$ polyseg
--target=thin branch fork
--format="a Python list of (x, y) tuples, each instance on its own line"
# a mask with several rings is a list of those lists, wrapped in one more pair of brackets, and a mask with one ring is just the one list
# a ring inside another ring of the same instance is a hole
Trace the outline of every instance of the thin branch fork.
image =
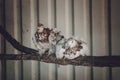
[(39, 55), (37, 50), (32, 49), (22, 45), (16, 40), (3, 28), (2, 27), (1, 25), (0, 28), (0, 32), (7, 41), (16, 49), (20, 51), (26, 53), (24, 54), (0, 54), (0, 60), (33, 60), (49, 63), (53, 63), (63, 65), (70, 65), (81, 66), (79, 65), (84, 66), (89, 66), (104, 67), (120, 67), (120, 56), (80, 56), (76, 58), (71, 60), (65, 59), (57, 59), (54, 54), (48, 56), (47, 53), (43, 54), (44, 55)]

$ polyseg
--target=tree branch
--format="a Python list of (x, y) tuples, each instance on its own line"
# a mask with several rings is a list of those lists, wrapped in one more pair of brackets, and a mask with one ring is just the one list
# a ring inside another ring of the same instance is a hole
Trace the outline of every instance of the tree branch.
[[(52, 63), (64, 65), (73, 65), (80, 66), (78, 65), (85, 66), (89, 66), (93, 65), (91, 66), (102, 67), (120, 67), (120, 56), (80, 56), (75, 59), (71, 60), (65, 59), (56, 59), (55, 55), (54, 54), (47, 56), (47, 53), (44, 54), (40, 56), (40, 55), (35, 55), (37, 54), (38, 54), (38, 51), (24, 46), (22, 45), (9, 34), (6, 30), (1, 27), (3, 26), (0, 26), (0, 32), (7, 41), (16, 49), (22, 52), (27, 53), (25, 54), (20, 55), (22, 54), (0, 54), (0, 60), (35, 60), (48, 63)], [(34, 55), (30, 55), (32, 54), (36, 54)]]
[(27, 54), (38, 54), (38, 51), (24, 46), (22, 45), (16, 40), (3, 28), (2, 27), (1, 25), (0, 28), (0, 32), (3, 37), (16, 49)]
[(64, 59), (56, 59), (55, 55), (46, 56), (48, 55), (46, 54), (45, 54), (41, 56), (27, 54), (23, 54), (21, 57), (21, 54), (0, 54), (0, 60), (5, 60), (3, 59), (8, 60), (33, 60), (49, 63), (53, 63), (63, 65), (71, 65), (80, 66), (78, 65), (85, 66), (92, 66), (90, 65), (97, 67), (120, 67), (120, 56), (110, 56), (112, 57), (106, 56), (93, 56), (95, 57), (89, 56), (80, 56), (77, 58), (72, 60)]

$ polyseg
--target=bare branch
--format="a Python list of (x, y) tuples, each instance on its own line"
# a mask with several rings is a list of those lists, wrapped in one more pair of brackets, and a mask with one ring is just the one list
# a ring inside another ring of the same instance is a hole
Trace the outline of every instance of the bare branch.
[(95, 57), (89, 56), (80, 56), (77, 58), (72, 60), (64, 59), (56, 59), (55, 55), (51, 55), (46, 57), (46, 54), (45, 54), (41, 56), (34, 55), (24, 54), (21, 56), (21, 54), (0, 54), (0, 60), (33, 60), (49, 63), (53, 63), (63, 65), (70, 65), (81, 66), (79, 65), (84, 66), (92, 66), (90, 65), (97, 67), (120, 67), (120, 56), (110, 56), (112, 57), (106, 56), (93, 56)]

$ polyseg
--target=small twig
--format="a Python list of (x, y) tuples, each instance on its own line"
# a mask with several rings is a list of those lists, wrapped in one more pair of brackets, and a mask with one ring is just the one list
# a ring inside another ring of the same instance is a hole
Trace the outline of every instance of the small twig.
[[(35, 55), (37, 54), (38, 54), (38, 51), (24, 46), (22, 45), (9, 34), (6, 30), (1, 27), (3, 26), (0, 26), (0, 32), (3, 36), (13, 47), (22, 52), (26, 53), (27, 54), (23, 54), (21, 57), (21, 54), (0, 54), (0, 60), (35, 60), (44, 62), (49, 63), (54, 63), (64, 65), (74, 65), (79, 66), (77, 65), (85, 66), (89, 66), (93, 65), (91, 66), (104, 67), (120, 67), (120, 56), (80, 56), (75, 59), (71, 60), (65, 59), (59, 59), (59, 61), (53, 53), (53, 55), (49, 55), (49, 57), (46, 52), (45, 54), (40, 56), (40, 55)], [(34, 55), (32, 54), (36, 54)]]

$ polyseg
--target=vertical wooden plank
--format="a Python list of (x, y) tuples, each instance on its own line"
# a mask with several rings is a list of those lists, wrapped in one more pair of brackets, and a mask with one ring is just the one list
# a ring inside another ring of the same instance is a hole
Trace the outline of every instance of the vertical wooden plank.
[[(36, 14), (37, 16), (36, 9), (36, 1), (34, 0), (35, 1), (31, 0), (22, 0), (22, 21), (23, 25), (22, 23), (22, 28), (23, 30), (22, 31), (23, 35), (22, 33), (23, 41), (22, 40), (23, 44), (24, 45), (28, 47), (32, 47), (33, 49), (33, 45), (34, 46), (32, 41), (32, 37), (35, 31), (35, 28), (37, 25), (36, 21), (37, 22)], [(35, 61), (24, 61), (23, 64), (23, 74), (24, 72), (23, 79), (26, 80), (37, 80), (38, 79), (37, 75), (38, 77), (37, 72), (37, 62)]]
[[(31, 47), (34, 48), (35, 48), (35, 47), (32, 41), (32, 38), (36, 30), (37, 22), (37, 10), (36, 12), (37, 8), (36, 4), (37, 6), (36, 1), (38, 0), (30, 0), (30, 5), (31, 3), (30, 8), (30, 17), (31, 25), (30, 23), (31, 27), (31, 33), (30, 37), (31, 41), (30, 39), (31, 43)], [(31, 65), (32, 71), (31, 75), (32, 73), (32, 80), (38, 80), (38, 65), (37, 67), (38, 63), (37, 61), (32, 61), (32, 67)]]
[[(89, 17), (88, 19), (89, 11), (89, 6), (88, 8), (89, 4), (89, 1), (87, 0), (74, 0), (74, 6), (75, 4), (74, 9), (75, 23), (74, 29), (75, 31), (74, 30), (75, 36), (76, 36), (85, 41), (86, 43), (87, 41), (88, 47), (90, 43), (89, 42)], [(76, 80), (82, 79), (83, 80), (90, 80), (90, 68), (89, 67), (77, 66), (75, 69), (75, 74)], [(89, 55), (91, 54), (86, 54)]]
[[(57, 23), (56, 27), (60, 30), (61, 30), (64, 35), (65, 37), (66, 35), (66, 31), (65, 27), (66, 29), (65, 24), (65, 17), (66, 19), (65, 12), (65, 0), (56, 0), (56, 13), (57, 21), (56, 19)], [(61, 5), (62, 5), (62, 6), (61, 7)], [(63, 30), (63, 28), (64, 28), (64, 29)]]
[[(31, 39), (30, 33), (31, 35), (31, 27), (30, 22), (31, 24), (30, 19), (31, 21), (30, 16), (31, 18), (30, 13), (30, 0), (22, 0), (22, 24), (23, 22), (22, 26), (22, 30), (23, 28), (22, 32), (23, 34), (22, 35), (23, 41), (22, 39), (23, 45), (24, 45), (28, 47), (32, 47), (31, 46), (30, 42), (31, 43), (30, 37)], [(24, 61), (23, 64), (23, 80), (32, 80), (32, 75), (31, 72), (32, 74), (31, 67), (31, 63), (33, 62), (29, 61)]]
[[(111, 0), (112, 5), (111, 9), (112, 13), (111, 12), (112, 17), (111, 15), (112, 23), (111, 22), (112, 26), (111, 29), (112, 27), (112, 55), (120, 55), (120, 35), (119, 37), (120, 34), (120, 30), (119, 32), (120, 28), (119, 26), (120, 26), (119, 20), (120, 22), (120, 14), (119, 16), (120, 12), (119, 7), (120, 1), (118, 0)], [(113, 68), (112, 71), (113, 80), (119, 80), (120, 78), (120, 74), (119, 76), (120, 72), (120, 67), (115, 67), (117, 68)]]
[[(74, 26), (73, 27), (72, 20), (72, 13), (73, 15), (72, 10), (72, 0), (65, 0), (65, 25), (64, 24), (63, 30), (65, 26), (65, 31), (66, 30), (65, 32), (67, 33), (63, 33), (66, 35), (66, 38), (73, 36), (74, 32), (74, 30), (72, 30)], [(74, 70), (75, 70), (74, 66), (70, 65), (68, 65), (67, 68), (67, 80), (74, 80), (75, 79), (75, 75), (74, 72), (75, 74)], [(73, 16), (73, 18), (74, 18), (74, 17)]]
[[(88, 46), (88, 50), (89, 48), (87, 55), (91, 55), (90, 50), (90, 44), (91, 46), (90, 41), (90, 13), (91, 15), (90, 10), (89, 6), (90, 8), (90, 2), (89, 4), (90, 0), (84, 0), (83, 3), (83, 16), (84, 16), (83, 20), (84, 32), (83, 30), (84, 36), (84, 38), (83, 39), (87, 42)], [(91, 78), (91, 68), (89, 67), (84, 67), (84, 80), (90, 80)], [(92, 25), (92, 24), (91, 23), (91, 25)]]
[[(40, 23), (45, 24), (47, 27), (48, 25), (48, 1), (46, 0), (40, 0), (39, 3), (39, 17)], [(41, 80), (49, 80), (49, 71), (48, 73), (49, 69), (49, 64), (41, 62), (40, 64), (40, 68), (41, 74), (40, 72), (41, 76), (40, 74)]]
[[(73, 27), (74, 27), (72, 23), (73, 20), (71, 19), (75, 17), (72, 17), (73, 13), (71, 12), (73, 11), (72, 8), (72, 0), (65, 0), (65, 24), (63, 28), (63, 30), (65, 26), (65, 31), (64, 36), (65, 34), (66, 38), (73, 36), (74, 32)], [(70, 65), (67, 65), (69, 66), (65, 66), (67, 67), (67, 72), (66, 70), (67, 74), (67, 80), (74, 80), (75, 78), (74, 70), (75, 70), (74, 66)]]
[[(14, 10), (13, 3), (14, 5), (13, 0), (9, 1), (10, 0), (6, 0), (5, 6), (6, 4), (5, 8), (6, 12), (5, 17), (6, 15), (6, 29), (14, 38)], [(14, 80), (15, 78), (15, 62), (13, 61), (8, 60), (7, 62), (6, 60), (7, 69), (6, 67), (7, 71), (7, 77), (6, 75), (7, 80)], [(8, 54), (13, 53), (14, 55), (15, 51), (14, 53), (14, 49), (7, 41), (6, 46), (6, 53)]]
[[(24, 45), (28, 47), (32, 46), (29, 44), (31, 43), (30, 40), (30, 36), (31, 32), (30, 31), (31, 27), (30, 22), (30, 0), (22, 0), (22, 12), (23, 16), (22, 14), (22, 19), (23, 23), (22, 21), (23, 25), (22, 23), (22, 28), (23, 30), (22, 31), (23, 35), (22, 33), (23, 41), (22, 39), (23, 45)], [(24, 76), (23, 74), (23, 80), (32, 80), (32, 77), (31, 72), (32, 74), (31, 67), (31, 63), (33, 62), (29, 61), (24, 61), (23, 64), (23, 72)]]
[[(55, 27), (54, 24), (54, 0), (40, 0), (39, 3), (39, 22), (44, 24), (45, 25), (50, 28), (54, 28)], [(41, 74), (40, 72), (41, 76), (41, 80), (56, 80), (56, 76), (55, 78), (56, 75), (55, 64), (51, 64), (43, 63), (41, 61), (40, 66)]]
[[(61, 32), (62, 30), (62, 35), (63, 33), (65, 37), (70, 37), (72, 34), (72, 22), (71, 18), (72, 20), (71, 7), (71, 0), (56, 0), (56, 14), (57, 20), (56, 18), (57, 22), (56, 20), (57, 24), (56, 28), (57, 27)], [(73, 78), (73, 66), (68, 66), (70, 65), (66, 66), (61, 66), (57, 68), (58, 72), (58, 80), (72, 80)]]
[[(108, 55), (107, 46), (107, 42), (108, 44), (107, 39), (107, 29), (106, 25), (107, 27), (106, 22), (107, 24), (106, 17), (106, 9), (107, 11), (106, 6), (106, 1), (104, 0), (99, 1), (101, 0), (93, 0), (93, 55), (95, 56), (99, 56)], [(94, 67), (94, 80), (104, 80), (108, 79), (108, 68), (104, 68)]]
[(39, 3), (39, 18), (40, 22), (46, 25), (47, 26), (48, 26), (47, 22), (48, 24), (48, 1), (46, 0), (40, 0)]
[[(20, 26), (19, 17), (19, 0), (13, 0), (13, 18), (14, 32), (14, 38), (18, 41), (20, 42), (20, 28), (19, 24)], [(21, 71), (20, 65), (20, 61), (14, 61), (15, 65), (14, 64), (15, 68), (14, 71), (15, 69), (15, 80), (21, 80), (20, 75), (20, 69)], [(15, 49), (14, 50), (14, 54), (19, 54), (20, 52)]]
[[(47, 0), (48, 2), (47, 1), (48, 5), (47, 3), (48, 7), (48, 15), (47, 13), (48, 17), (48, 26), (51, 28), (55, 28), (55, 19), (54, 21), (55, 17), (55, 13), (54, 15), (55, 10), (54, 5), (54, 0)], [(58, 67), (54, 64), (49, 64), (49, 80), (57, 80), (57, 72), (56, 67)]]

